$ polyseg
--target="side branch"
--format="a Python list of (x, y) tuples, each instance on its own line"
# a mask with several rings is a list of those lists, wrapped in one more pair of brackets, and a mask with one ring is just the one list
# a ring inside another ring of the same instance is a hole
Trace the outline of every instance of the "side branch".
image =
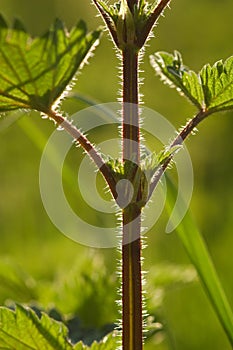
[(114, 42), (115, 42), (116, 46), (118, 46), (118, 40), (115, 26), (113, 21), (109, 15), (98, 2), (97, 0), (93, 0), (94, 3), (97, 9), (101, 15), (106, 25), (109, 30)]
[(171, 0), (161, 0), (157, 6), (151, 14), (146, 23), (139, 37), (139, 47), (142, 47), (147, 39), (149, 35), (149, 34), (157, 20), (164, 10), (166, 6), (170, 3)]
[(155, 9), (151, 17), (154, 19), (155, 22), (156, 20), (161, 14), (165, 8), (169, 3), (172, 0), (161, 0), (157, 7)]
[[(183, 144), (184, 140), (188, 137), (201, 121), (206, 118), (209, 114), (209, 113), (210, 112), (201, 110), (193, 119), (191, 119), (179, 133), (169, 147), (168, 150), (171, 150), (174, 146), (178, 146)], [(160, 167), (153, 177), (150, 186), (149, 191), (148, 198), (149, 200), (153, 192), (165, 171), (171, 162), (173, 158), (173, 154), (171, 154), (171, 155)]]
[(90, 157), (98, 168), (101, 173), (109, 186), (109, 187), (114, 198), (115, 199), (117, 199), (118, 193), (117, 195), (116, 188), (116, 182), (114, 178), (110, 168), (108, 166), (104, 161), (100, 154), (95, 148), (93, 144), (87, 139), (85, 135), (80, 132), (72, 123), (60, 115), (53, 111), (50, 111), (50, 112), (46, 114), (57, 123), (57, 124), (62, 126), (79, 144), (86, 152)]

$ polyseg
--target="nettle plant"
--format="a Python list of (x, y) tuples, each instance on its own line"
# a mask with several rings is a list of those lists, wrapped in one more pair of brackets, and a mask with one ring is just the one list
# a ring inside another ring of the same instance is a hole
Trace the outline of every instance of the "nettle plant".
[[(111, 159), (106, 155), (102, 155), (91, 141), (74, 125), (70, 119), (59, 111), (59, 102), (69, 93), (71, 83), (97, 44), (102, 32), (102, 28), (88, 33), (84, 22), (80, 22), (68, 32), (60, 20), (56, 20), (50, 30), (43, 36), (32, 38), (25, 30), (22, 24), (17, 20), (10, 29), (2, 17), (0, 21), (0, 109), (2, 113), (18, 109), (35, 110), (54, 121), (57, 126), (61, 126), (90, 157), (96, 165), (106, 182), (114, 200), (121, 210), (121, 273), (122, 299), (121, 308), (122, 322), (118, 329), (101, 342), (93, 344), (89, 349), (110, 349), (139, 350), (143, 349), (143, 328), (147, 328), (143, 311), (141, 259), (142, 242), (141, 215), (158, 183), (186, 138), (193, 132), (200, 122), (215, 112), (233, 109), (233, 56), (224, 61), (219, 61), (212, 66), (207, 64), (197, 74), (183, 64), (181, 54), (177, 51), (172, 54), (164, 52), (158, 52), (151, 56), (151, 64), (162, 81), (174, 87), (196, 107), (197, 113), (174, 136), (174, 140), (158, 154), (154, 152), (144, 157), (140, 137), (139, 76), (138, 72), (139, 62), (151, 32), (170, 0), (155, 1), (151, 4), (144, 0), (121, 0), (112, 5), (100, 0), (92, 0), (101, 15), (121, 59), (122, 71), (122, 109), (121, 113), (122, 123), (121, 135), (122, 141), (122, 159)], [(44, 313), (39, 319), (32, 309), (18, 305), (15, 310), (0, 307), (0, 347), (10, 349), (88, 349), (83, 343), (72, 344), (68, 337), (66, 326), (54, 320)], [(201, 236), (187, 213), (177, 231), (192, 262), (230, 342), (233, 346), (233, 315)], [(170, 192), (171, 197), (175, 196), (174, 188)], [(134, 192), (129, 191), (129, 181)]]

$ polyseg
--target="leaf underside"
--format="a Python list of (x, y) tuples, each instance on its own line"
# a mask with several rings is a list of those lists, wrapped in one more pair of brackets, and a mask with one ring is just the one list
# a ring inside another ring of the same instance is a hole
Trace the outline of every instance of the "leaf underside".
[(32, 309), (17, 305), (16, 310), (14, 311), (4, 307), (0, 307), (0, 349), (9, 350), (89, 350), (111, 350), (116, 349), (116, 338), (113, 333), (106, 337), (99, 343), (95, 342), (89, 347), (80, 342), (73, 346), (68, 339), (68, 330), (64, 324), (56, 321), (43, 313), (40, 319)]
[(9, 28), (1, 16), (0, 18), (0, 111), (7, 111), (20, 108), (33, 109), (46, 113), (63, 93), (75, 75), (77, 71), (82, 65), (91, 49), (94, 47), (100, 35), (99, 30), (88, 33), (84, 22), (80, 21), (69, 33), (61, 21), (57, 19), (47, 33), (39, 37), (32, 38), (24, 29), (20, 22), (16, 20), (12, 28)]
[(228, 110), (233, 108), (233, 56), (229, 57), (224, 63), (222, 60), (218, 61), (212, 66), (208, 64), (204, 66), (198, 74), (191, 70), (183, 64), (183, 62), (180, 52), (175, 51), (173, 55), (165, 52), (158, 52), (151, 56), (151, 63), (156, 72), (164, 83), (168, 84), (172, 87), (175, 87), (181, 94), (186, 96), (199, 110), (204, 110), (210, 114), (219, 111)]

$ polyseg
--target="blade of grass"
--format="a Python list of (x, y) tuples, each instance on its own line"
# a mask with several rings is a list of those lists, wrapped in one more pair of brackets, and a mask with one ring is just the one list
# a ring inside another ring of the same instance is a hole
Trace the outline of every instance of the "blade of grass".
[[(180, 225), (176, 228), (176, 232), (181, 240), (186, 251), (191, 261), (196, 269), (200, 279), (204, 287), (206, 293), (229, 340), (229, 341), (233, 347), (233, 313), (224, 291), (205, 243), (189, 210)], [(169, 177), (166, 175), (168, 192), (166, 205), (169, 215), (172, 211), (173, 206), (176, 199), (176, 187)], [(180, 202), (180, 210), (184, 204)], [(176, 215), (179, 215), (178, 210)]]

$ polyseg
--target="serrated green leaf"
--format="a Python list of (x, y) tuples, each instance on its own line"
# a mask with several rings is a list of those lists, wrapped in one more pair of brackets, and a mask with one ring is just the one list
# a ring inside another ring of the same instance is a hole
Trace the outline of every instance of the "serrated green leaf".
[(40, 319), (32, 309), (17, 305), (16, 310), (14, 311), (5, 307), (0, 307), (0, 349), (5, 350), (83, 350), (115, 350), (117, 347), (117, 343), (119, 339), (116, 332), (111, 333), (105, 337), (99, 342), (95, 342), (89, 347), (80, 342), (74, 345), (72, 345), (68, 339), (68, 330), (65, 325), (61, 322), (56, 321), (48, 316), (47, 314), (42, 313)]
[(183, 63), (181, 55), (176, 50), (173, 55), (165, 52), (159, 52), (151, 56), (151, 63), (154, 68), (163, 81), (173, 87), (176, 87), (179, 92), (184, 95), (200, 110), (205, 110), (208, 114), (233, 108), (233, 56), (228, 58), (225, 62), (219, 61), (212, 66), (206, 64), (198, 74), (188, 69)]
[(186, 96), (198, 109), (202, 109), (204, 106), (204, 96), (199, 76), (194, 72), (190, 70), (185, 66), (183, 64), (182, 58), (179, 52), (175, 50), (174, 54), (170, 54), (165, 52), (158, 52), (150, 56), (151, 63), (156, 72), (158, 76), (160, 76), (161, 80), (172, 87), (175, 87), (181, 94)]
[(208, 109), (214, 111), (218, 111), (225, 110), (233, 108), (233, 57), (229, 57), (225, 62), (221, 61), (216, 62), (213, 66), (207, 65), (202, 68), (200, 75), (205, 98), (205, 103)]
[[(225, 294), (221, 283), (219, 279), (205, 243), (189, 211), (176, 229), (177, 234), (181, 240), (186, 251), (198, 274), (206, 293), (227, 336), (232, 346), (233, 346), (233, 314), (229, 303)], [(169, 213), (170, 213), (176, 198), (176, 189), (171, 180), (167, 176), (168, 195), (166, 205)], [(179, 209), (182, 213), (183, 207), (185, 204), (180, 200), (177, 214), (179, 217)]]
[(23, 306), (18, 305), (15, 311), (9, 309), (4, 307), (0, 307), (0, 349), (16, 350), (71, 350), (74, 348), (68, 340), (68, 331), (65, 325), (52, 319), (46, 314), (42, 315), (40, 320), (32, 309), (21, 307)]
[(15, 21), (12, 29), (8, 28), (2, 16), (0, 19), (0, 112), (21, 108), (34, 109), (45, 113), (52, 108), (52, 107), (61, 96), (74, 77), (78, 69), (82, 66), (90, 51), (95, 45), (100, 35), (100, 30), (95, 31), (88, 33), (84, 22), (80, 21), (69, 33), (60, 20), (56, 20), (53, 25), (47, 33), (39, 37), (33, 38), (24, 30), (23, 26), (19, 21)]
[(174, 154), (179, 151), (179, 149), (183, 146), (179, 145), (176, 145), (169, 148), (167, 147), (158, 153), (154, 152), (152, 152), (144, 156), (144, 159), (142, 156), (142, 162), (141, 166), (147, 177), (147, 178), (151, 179), (157, 170), (162, 166), (170, 159), (171, 159)]

